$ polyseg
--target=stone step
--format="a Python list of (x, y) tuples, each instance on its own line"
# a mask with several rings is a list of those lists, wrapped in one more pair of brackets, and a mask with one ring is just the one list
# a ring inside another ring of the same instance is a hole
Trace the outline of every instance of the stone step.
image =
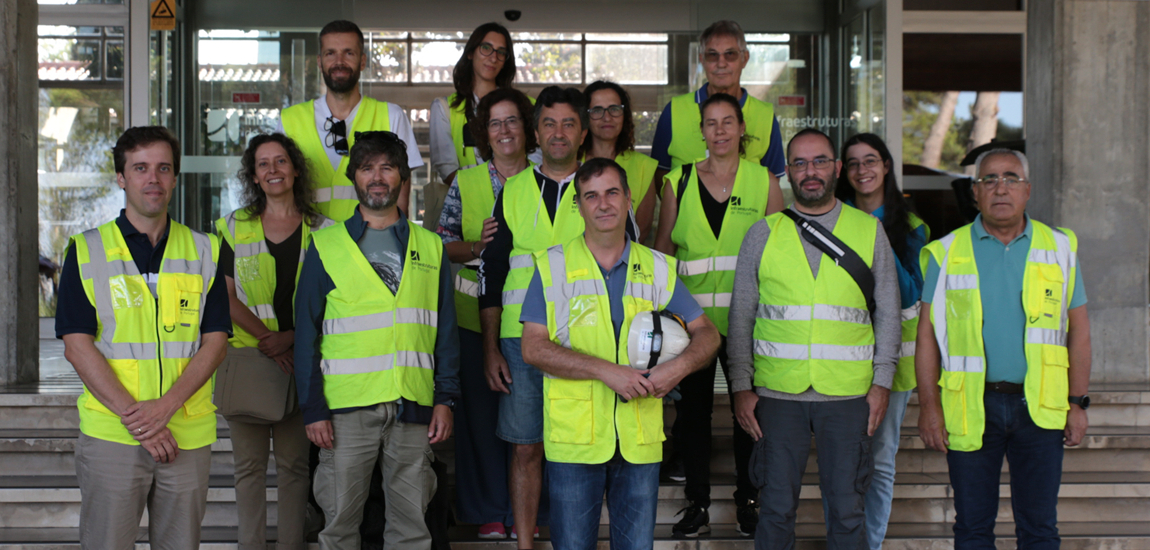
[[(1150, 526), (1119, 523), (1088, 523), (1064, 522), (1059, 525), (1063, 550), (1150, 550)], [(78, 530), (74, 528), (39, 529), (35, 528), (0, 528), (0, 550), (79, 550)], [(670, 526), (656, 527), (654, 550), (753, 550), (753, 540), (737, 537), (733, 525), (712, 524), (712, 533), (692, 540), (677, 540), (670, 538)], [(891, 524), (882, 550), (948, 550), (953, 548), (950, 525), (915, 525)], [(494, 541), (476, 539), (473, 527), (451, 529), (452, 550), (514, 550), (515, 542), (510, 540)], [(825, 529), (819, 523), (799, 523), (796, 527), (796, 550), (821, 550), (826, 548)], [(236, 528), (205, 528), (202, 532), (200, 550), (235, 550)], [(1014, 524), (999, 522), (995, 530), (999, 537), (998, 548), (1015, 548)], [(141, 529), (135, 550), (150, 550), (146, 530)], [(537, 550), (554, 550), (543, 529), (541, 539), (534, 544)], [(600, 529), (600, 547), (605, 549), (608, 535), (606, 527)], [(318, 544), (310, 543), (309, 550), (318, 550)], [(275, 547), (269, 542), (268, 550)], [(274, 536), (274, 528), (268, 536)]]

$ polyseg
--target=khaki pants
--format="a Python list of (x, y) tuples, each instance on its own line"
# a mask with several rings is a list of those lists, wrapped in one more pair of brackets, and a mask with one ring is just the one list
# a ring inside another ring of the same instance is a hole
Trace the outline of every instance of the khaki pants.
[(193, 550), (199, 547), (200, 527), (205, 513), (211, 455), (210, 445), (191, 450), (180, 450), (176, 460), (167, 464), (157, 463), (142, 446), (127, 445), (93, 438), (81, 433), (75, 451), (76, 470), (82, 498), (79, 535), (82, 548), (94, 550), (130, 550), (134, 547), (142, 515), (146, 507), (149, 513), (149, 540), (152, 548), (158, 550)]
[(320, 460), (315, 479), (315, 496), (326, 517), (326, 526), (319, 536), (320, 549), (325, 550), (360, 550), (359, 528), (374, 466), (382, 449), (381, 470), (386, 503), (384, 545), (385, 550), (425, 550), (431, 547), (431, 537), (423, 517), (436, 487), (435, 475), (431, 467), (433, 456), (429, 443), (426, 425), (400, 423), (397, 418), (398, 403), (379, 404), (373, 408), (333, 415), (334, 450), (320, 449)]
[(255, 424), (229, 419), (235, 466), (235, 483), (239, 530), (239, 550), (265, 550), (267, 546), (266, 527), (267, 520), (266, 475), (269, 458), (269, 443), (274, 437), (274, 447), (278, 493), (277, 550), (303, 550), (306, 546), (304, 527), (309, 487), (309, 442), (306, 436), (301, 413), (297, 412), (275, 424)]

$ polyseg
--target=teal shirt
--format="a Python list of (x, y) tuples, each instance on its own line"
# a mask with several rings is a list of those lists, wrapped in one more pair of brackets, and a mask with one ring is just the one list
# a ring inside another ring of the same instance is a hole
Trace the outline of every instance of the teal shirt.
[[(1023, 383), (1027, 368), (1024, 345), (1026, 319), (1022, 304), (1022, 283), (1034, 229), (1028, 215), (1025, 230), (1007, 245), (986, 232), (980, 214), (972, 224), (972, 246), (979, 277), (983, 319), (982, 333), (987, 366), (986, 382), (1000, 382)], [(929, 303), (933, 297), (940, 269), (934, 258), (930, 257), (922, 294), (922, 301)], [(1068, 309), (1073, 309), (1085, 304), (1087, 300), (1080, 269), (1075, 278), (1073, 294)]]

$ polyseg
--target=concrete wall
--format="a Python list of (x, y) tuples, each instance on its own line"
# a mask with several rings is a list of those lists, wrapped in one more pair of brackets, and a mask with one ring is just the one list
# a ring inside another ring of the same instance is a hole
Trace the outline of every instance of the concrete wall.
[(37, 47), (36, 36), (38, 13), (37, 0), (0, 0), (0, 136), (0, 386), (23, 382), (35, 382), (38, 377), (38, 343), (39, 333), (37, 296), (38, 258), (36, 145), (37, 133)]
[(1089, 300), (1093, 353), (1093, 383), (1150, 382), (1147, 309), (1150, 298), (1150, 57), (1150, 1), (1043, 1), (1028, 2), (1027, 62), (1025, 92), (1028, 149), (1033, 187), (1030, 209), (1035, 218), (1073, 229), (1080, 235), (1079, 257)]

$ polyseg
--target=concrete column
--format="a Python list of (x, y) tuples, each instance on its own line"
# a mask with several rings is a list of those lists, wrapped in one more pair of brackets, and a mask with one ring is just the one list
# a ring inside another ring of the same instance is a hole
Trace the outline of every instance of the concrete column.
[(36, 0), (0, 0), (0, 102), (0, 243), (0, 386), (38, 381), (39, 326), (38, 319), (38, 295), (37, 156), (37, 33), (38, 10)]
[(1036, 219), (1075, 230), (1079, 237), (1079, 259), (1089, 300), (1093, 350), (1093, 383), (1150, 383), (1148, 308), (1150, 301), (1150, 77), (1150, 73), (1150, 1), (1045, 0), (1029, 2), (1025, 96), (1027, 146), (1033, 184), (1030, 210)]

